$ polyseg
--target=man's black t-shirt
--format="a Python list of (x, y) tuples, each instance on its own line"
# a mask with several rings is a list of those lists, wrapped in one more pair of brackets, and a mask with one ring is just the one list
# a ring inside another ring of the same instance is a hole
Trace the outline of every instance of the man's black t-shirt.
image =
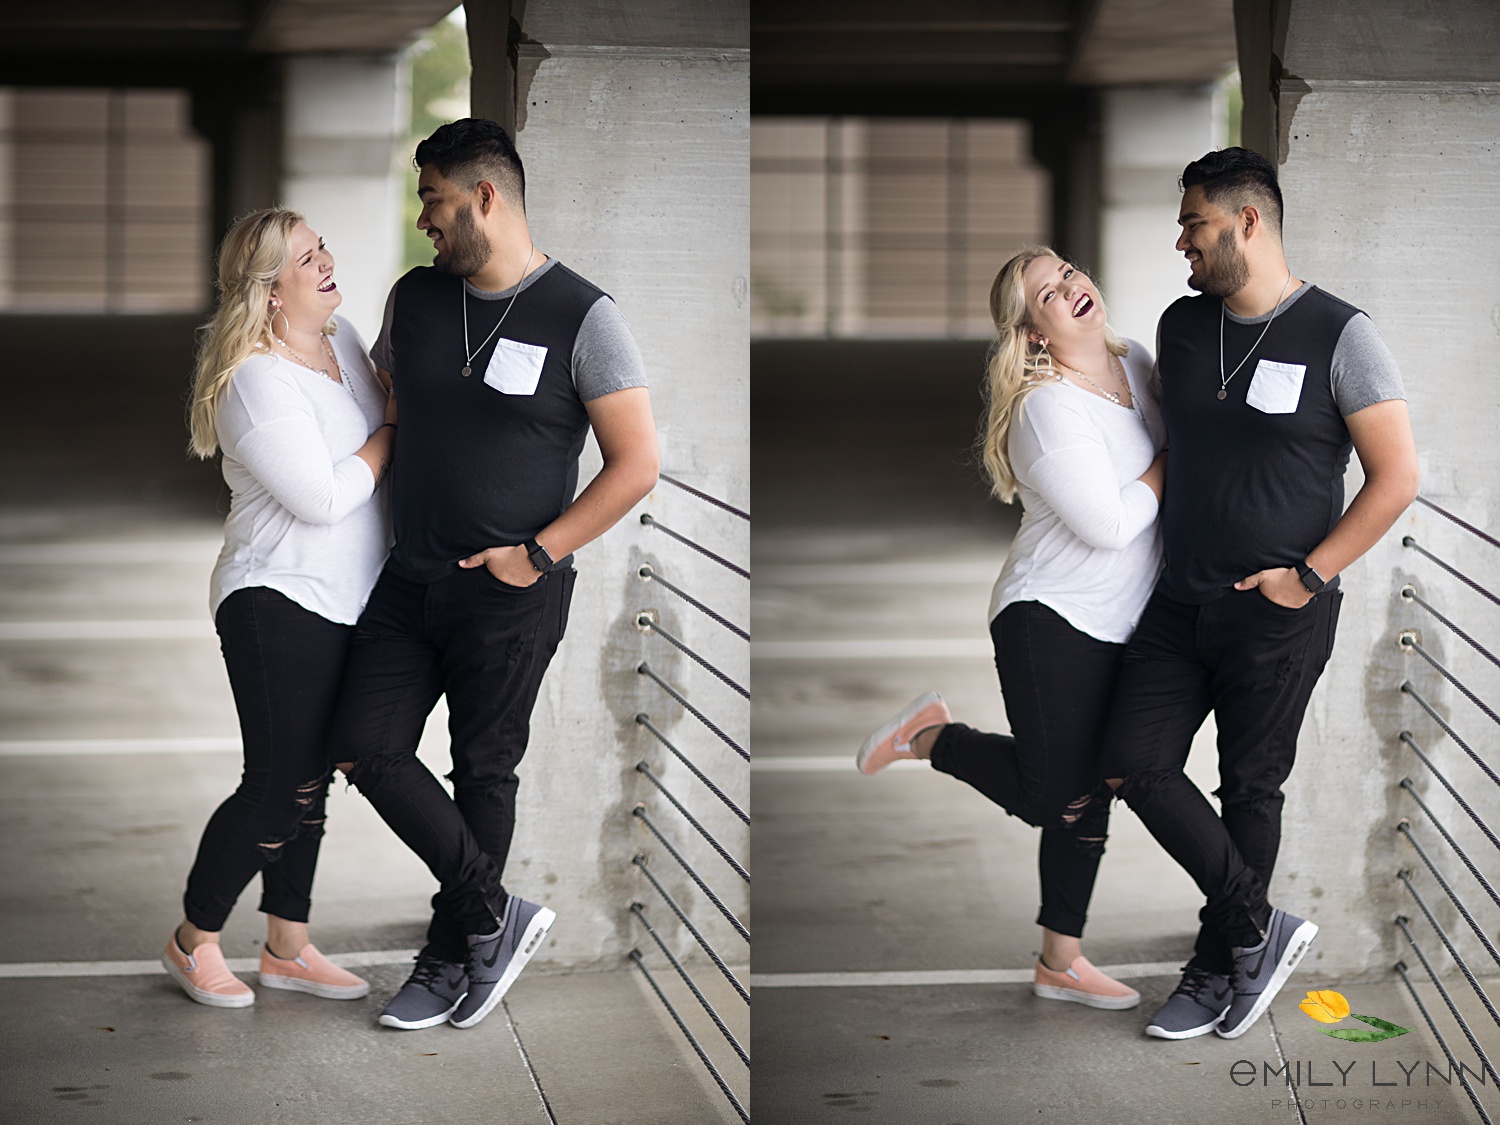
[(1299, 565), (1333, 528), (1344, 510), (1343, 479), (1352, 445), (1344, 417), (1377, 401), (1405, 397), (1393, 358), (1361, 310), (1308, 284), (1285, 301), (1275, 319), (1223, 316), (1224, 373), (1246, 358), (1219, 400), (1221, 299), (1206, 296), (1184, 297), (1170, 306), (1161, 319), (1158, 364), (1169, 454), (1162, 518), (1165, 567), (1157, 589), (1175, 600), (1198, 605), (1226, 594), (1235, 582), (1263, 569)]

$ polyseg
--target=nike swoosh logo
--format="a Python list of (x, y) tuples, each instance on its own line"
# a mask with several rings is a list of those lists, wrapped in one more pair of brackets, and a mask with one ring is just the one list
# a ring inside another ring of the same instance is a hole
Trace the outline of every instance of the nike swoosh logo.
[(465, 982), (465, 974), (461, 973), (447, 982), (447, 987), (451, 990), (456, 990)]
[(497, 962), (501, 947), (503, 941), (497, 941), (495, 945), (493, 953), (490, 957), (483, 959), (482, 964), (487, 968), (492, 968)]

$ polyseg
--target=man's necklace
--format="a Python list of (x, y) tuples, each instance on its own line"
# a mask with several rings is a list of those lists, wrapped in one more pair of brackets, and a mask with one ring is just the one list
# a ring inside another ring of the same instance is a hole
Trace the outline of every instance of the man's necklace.
[(469, 351), (469, 332), (467, 322), (467, 280), (461, 287), (461, 293), (466, 359), (460, 373), (464, 377), (469, 377), (472, 372), (472, 362), (496, 334), (516, 302), (523, 282), (528, 273), (536, 251), (533, 245), (520, 279), (517, 284), (515, 291), (495, 327), (477, 349)]
[(1238, 372), (1259, 347), (1280, 309), (1292, 276), (1290, 270), (1277, 303), (1256, 342), (1232, 372), (1225, 376), (1224, 371), (1224, 336), (1225, 306), (1221, 298), (1220, 355), (1221, 388), (1215, 397), (1219, 400), (1225, 400), (1227, 393), (1227, 384)]

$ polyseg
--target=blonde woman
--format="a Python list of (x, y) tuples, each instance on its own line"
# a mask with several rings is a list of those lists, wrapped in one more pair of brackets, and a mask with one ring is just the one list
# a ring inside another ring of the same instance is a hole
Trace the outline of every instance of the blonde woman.
[(243, 779), (206, 825), (184, 895), (185, 917), (167, 944), (162, 963), (193, 1000), (215, 1007), (252, 1005), (255, 992), (228, 972), (218, 935), (244, 887), (260, 872), (268, 931), (258, 973), (261, 985), (351, 1000), (368, 993), (366, 981), (332, 964), (308, 942), (307, 922), (329, 778), (325, 737), (353, 628), (389, 548), (389, 523), (378, 489), (392, 457), (395, 432), (394, 399), (382, 385), (355, 329), (334, 313), (342, 299), (333, 278), (334, 258), (300, 214), (282, 208), (247, 214), (226, 234), (218, 256), (219, 305), (202, 333), (190, 413), (191, 453), (206, 459), (219, 452), (232, 499), (222, 549), (211, 579), (211, 606), (240, 720), (244, 753)]
[(1139, 993), (1102, 973), (1081, 955), (1081, 935), (1107, 832), (1110, 792), (1099, 775), (1100, 739), (1126, 642), (1152, 590), (1162, 558), (1156, 524), (1165, 468), (1164, 432), (1151, 390), (1152, 357), (1140, 344), (1120, 339), (1109, 329), (1100, 292), (1081, 271), (1045, 247), (1029, 247), (1005, 264), (991, 288), (990, 306), (998, 337), (990, 359), (983, 461), (998, 499), (1022, 498), (1024, 517), (991, 596), (990, 630), (1012, 735), (990, 734), (953, 722), (940, 694), (927, 692), (869, 737), (859, 753), (857, 766), (869, 775), (902, 758), (930, 759), (933, 767), (965, 781), (1010, 813), (1042, 829), (1039, 859), (1043, 940), (1032, 989), (1038, 996), (1112, 1009), (1135, 1007)]

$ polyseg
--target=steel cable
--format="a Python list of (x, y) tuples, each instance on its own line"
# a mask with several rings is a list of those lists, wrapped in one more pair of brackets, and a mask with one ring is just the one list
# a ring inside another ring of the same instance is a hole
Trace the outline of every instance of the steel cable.
[(657, 995), (737, 1113), (745, 1125), (749, 1125), (750, 1117), (729, 1086), (647, 968), (639, 951), (633, 949), (628, 956), (638, 966)]
[(1496, 547), (1500, 547), (1500, 541), (1490, 535), (1422, 496), (1418, 495), (1416, 500), (1482, 540)]
[(1493, 665), (1500, 668), (1500, 659), (1490, 652), (1482, 645), (1419, 595), (1411, 584), (1405, 584), (1399, 593), (1404, 599), (1414, 602), (1423, 608), (1436, 619), (1447, 627)]
[(1413, 536), (1404, 536), (1402, 542), (1404, 546), (1414, 550), (1466, 585), (1496, 605), (1500, 605), (1500, 595), (1495, 594), (1421, 546)]
[(645, 914), (641, 902), (631, 904), (630, 910), (637, 917), (676, 971), (744, 1064), (748, 1067), (751, 1063), (748, 1054), (668, 946), (651, 924)]
[(650, 769), (648, 763), (641, 761), (636, 765), (636, 770), (648, 778), (690, 824), (710, 845), (729, 866), (748, 884), (750, 880), (750, 875), (716, 838), (711, 834), (661, 782)]
[(678, 703), (748, 763), (751, 754), (709, 719), (670, 684), (654, 672), (644, 660), (637, 668), (637, 672), (650, 678)]
[(637, 572), (639, 578), (644, 581), (654, 581), (675, 594), (728, 630), (746, 641), (751, 640), (750, 633), (738, 626), (659, 575), (650, 563), (640, 565)]
[[(1500, 850), (1500, 838), (1475, 811), (1414, 741), (1409, 732), (1403, 731), (1398, 738), (1411, 747), (1431, 773), (1436, 777), (1454, 800), (1469, 817), (1497, 850)], [(1411, 792), (1416, 796), (1414, 787)]]
[(1436, 972), (1407, 924), (1408, 920), (1405, 916), (1398, 915), (1396, 923), (1409, 943), (1461, 1029), (1478, 1056), (1482, 1068), (1486, 1070), (1500, 1082), (1500, 1075), (1496, 1075), (1493, 1065), (1479, 1044), (1467, 1021), (1463, 1016)]
[(1443, 943), (1450, 956), (1465, 977), (1496, 1025), (1500, 1028), (1500, 1015), (1467, 964), (1456, 949), (1449, 937), (1411, 881), (1405, 870), (1398, 873), (1398, 877), (1405, 886)]
[(637, 618), (636, 623), (640, 628), (647, 629), (661, 637), (747, 700), (751, 698), (749, 691), (711, 663), (688, 647), (679, 639), (663, 628), (646, 613), (640, 613)]
[(750, 514), (746, 512), (663, 473), (658, 473), (658, 479), (674, 486), (708, 503), (731, 513), (747, 521), (751, 519)]
[(650, 869), (643, 856), (637, 854), (631, 862), (642, 871), (669, 907), (740, 996), (745, 1003), (750, 1004), (750, 994), (738, 980), (717, 952), (692, 922), (685, 912)]
[(750, 822), (750, 816), (742, 809), (677, 748), (659, 731), (644, 712), (636, 715), (636, 723), (644, 726), (693, 773), (696, 778), (728, 807), (747, 826)]
[(647, 512), (640, 516), (641, 525), (653, 527), (744, 578), (750, 579), (750, 571), (733, 563), (712, 551), (662, 524)]
[(1478, 1099), (1463, 1070), (1458, 1064), (1446, 1039), (1437, 1028), (1436, 1024), (1416, 990), (1409, 976), (1404, 962), (1397, 962), (1395, 969), (1401, 977), (1434, 1037), (1438, 1042), (1449, 1062), (1451, 1076), (1454, 1069), (1458, 1069), (1459, 1080), (1479, 1115), (1483, 1125), (1495, 1125)]
[(1400, 785), (1413, 798), (1445, 840), (1458, 856), (1474, 878), (1496, 904), (1500, 907), (1500, 896), (1457, 842), (1438, 819), (1416, 791), (1409, 778), (1405, 778)]
[(1462, 901), (1413, 834), (1408, 823), (1404, 822), (1397, 826), (1397, 831), (1406, 837), (1438, 883), (1498, 967), (1500, 967), (1500, 952), (1493, 944)]
[(661, 844), (696, 884), (702, 892), (746, 942), (750, 942), (750, 932), (662, 833), (645, 811), (643, 806), (637, 805), (633, 810), (633, 815), (642, 820)]
[(1406, 680), (1400, 690), (1411, 696), (1442, 729), (1496, 785), (1500, 785), (1500, 776), (1471, 748), (1415, 689), (1410, 682)]
[(1404, 635), (1400, 639), (1400, 643), (1418, 653), (1425, 660), (1489, 718), (1500, 726), (1500, 716), (1430, 654), (1412, 637)]

